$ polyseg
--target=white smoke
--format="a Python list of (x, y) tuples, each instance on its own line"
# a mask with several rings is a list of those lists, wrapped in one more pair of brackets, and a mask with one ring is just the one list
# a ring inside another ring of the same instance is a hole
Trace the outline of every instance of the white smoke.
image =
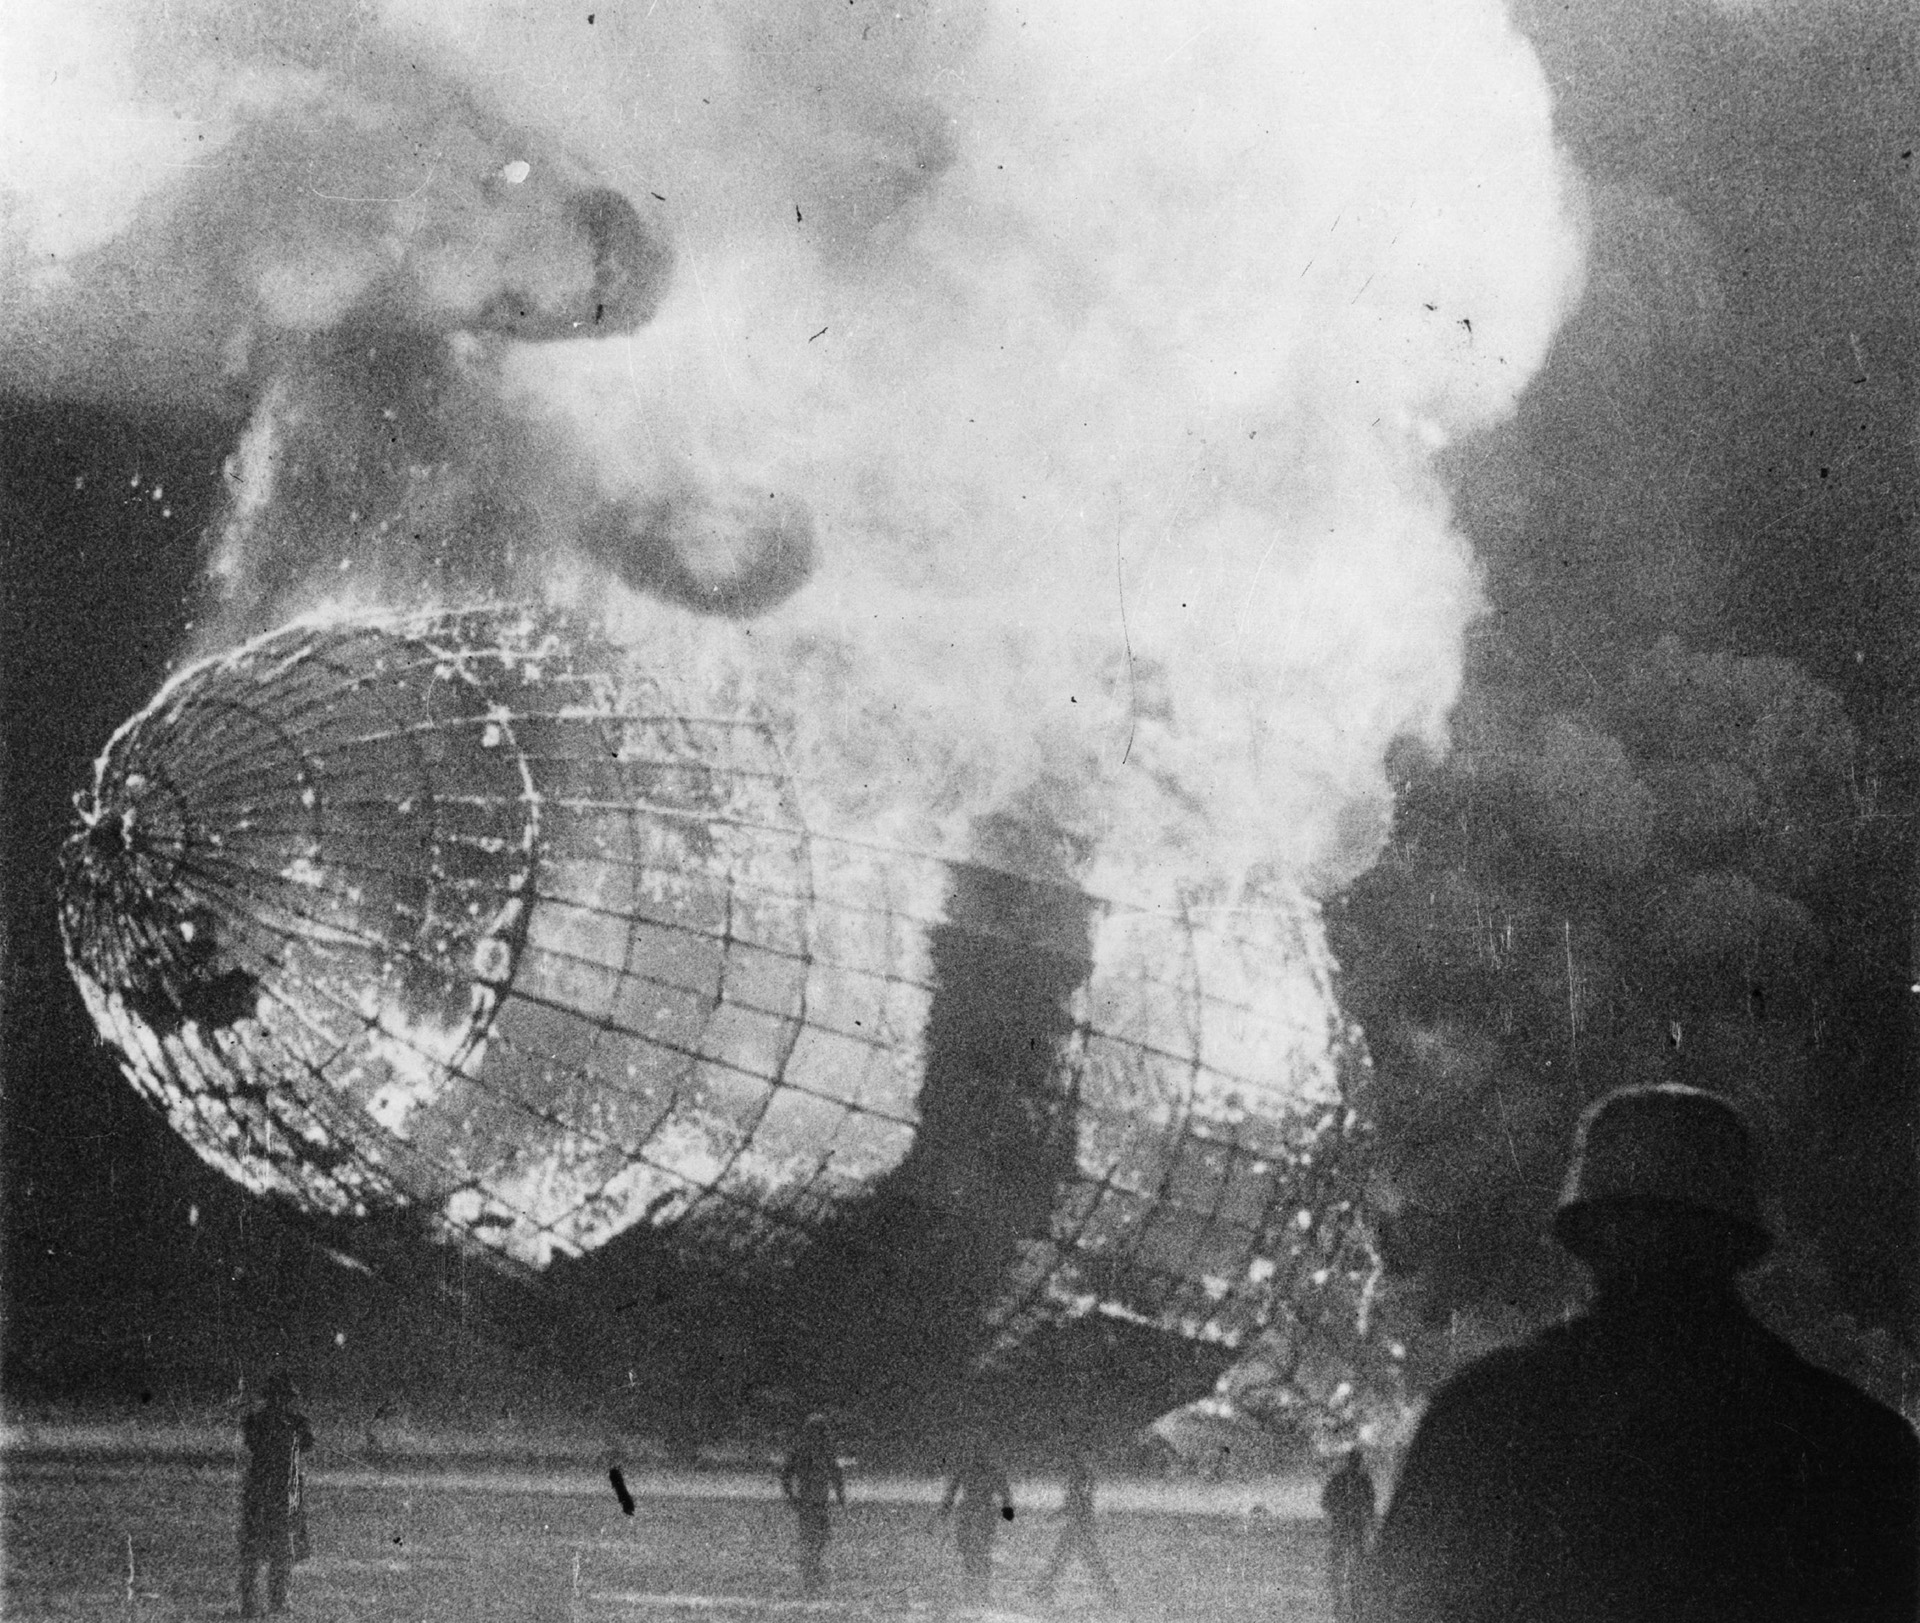
[[(1251, 874), (1329, 886), (1367, 866), (1384, 831), (1383, 750), (1397, 733), (1442, 736), (1479, 590), (1427, 460), (1441, 443), (1505, 414), (1540, 362), (1580, 271), (1541, 71), (1495, 0), (1047, 6), (806, 3), (598, 10), (396, 3), (382, 8), (190, 5), (158, 15), (23, 7), (13, 15), (2, 365), (17, 387), (223, 397), (259, 410), (288, 346), (379, 300), (458, 343), (510, 256), (476, 179), (517, 161), (617, 186), (673, 244), (677, 268), (654, 320), (628, 335), (531, 346), (491, 339), (470, 367), (500, 416), (457, 448), (475, 461), (514, 439), (551, 593), (609, 605), (623, 634), (803, 716), (797, 763), (853, 816), (968, 817), (996, 808), (1042, 812), (1098, 847), (1117, 884), (1235, 889)], [(676, 543), (696, 553), (771, 510), (810, 513), (819, 563), (807, 586), (759, 620), (723, 622), (617, 588), (566, 533), (593, 502), (672, 503), (689, 491), (705, 514)], [(196, 168), (244, 152), (256, 183), (210, 216)], [(340, 576), (330, 554), (286, 603), (301, 607)], [(275, 499), (256, 465), (241, 469), (247, 502)], [(171, 289), (171, 304), (130, 309), (125, 290)]]

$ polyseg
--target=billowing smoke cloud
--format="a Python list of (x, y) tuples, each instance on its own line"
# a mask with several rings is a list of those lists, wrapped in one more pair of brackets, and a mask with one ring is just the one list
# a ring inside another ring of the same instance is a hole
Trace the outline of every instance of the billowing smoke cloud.
[(1384, 748), (1405, 733), (1439, 744), (1479, 587), (1428, 461), (1437, 446), (1506, 415), (1545, 352), (1578, 264), (1538, 65), (1493, 4), (1342, 4), (1298, 8), (789, 5), (529, 13), (518, 7), (239, 7), (20, 12), (7, 235), (8, 381), (38, 391), (215, 402), (245, 414), (214, 539), (215, 641), (317, 604), (535, 591), (600, 606), (625, 635), (801, 709), (800, 766), (845, 815), (970, 819), (1007, 809), (1060, 823), (1133, 891), (1233, 893), (1250, 874), (1330, 886), (1366, 867), (1385, 829)]
[[(1788, 1299), (1789, 1327), (1814, 1340), (1839, 1307), (1821, 1244), (1832, 1245), (1837, 1206), (1888, 1203), (1893, 1190), (1848, 1149), (1858, 1125), (1833, 1115), (1854, 1034), (1843, 1030), (1845, 942), (1834, 940), (1834, 893), (1870, 849), (1880, 809), (1860, 776), (1860, 742), (1837, 697), (1785, 659), (1694, 653), (1668, 637), (1640, 653), (1592, 705), (1525, 718), (1473, 694), (1457, 719), (1455, 751), (1446, 761), (1407, 758), (1395, 842), (1336, 909), (1332, 932), (1350, 967), (1345, 996), (1366, 1023), (1378, 1071), (1383, 1151), (1378, 1183), (1392, 1261), (1427, 1277), (1437, 1310), (1496, 1300), (1539, 1309), (1572, 1284), (1572, 1268), (1545, 1243), (1545, 1216), (1558, 1190), (1573, 1119), (1611, 1086), (1680, 1077), (1739, 1101), (1759, 1131), (1782, 1256), (1765, 1291)], [(1808, 1170), (1832, 1158), (1847, 1168), (1845, 1192)]]
[(1498, 1302), (1551, 1314), (1574, 1282), (1544, 1234), (1575, 1115), (1610, 1084), (1667, 1077), (1709, 1084), (1745, 1102), (1768, 1142), (1783, 1257), (1758, 1287), (1805, 1345), (1843, 1363), (1852, 1353), (1827, 1335), (1846, 1315), (1914, 1328), (1911, 966), (1912, 814), (1916, 803), (1915, 422), (1915, 20), (1911, 9), (1859, 0), (1679, 6), (1614, 3), (1520, 9), (1555, 91), (1555, 128), (1579, 164), (1590, 248), (1582, 294), (1515, 418), (1444, 453), (1462, 524), (1488, 565), (1489, 614), (1474, 630), (1451, 756), (1400, 756), (1401, 805), (1388, 855), (1335, 913), (1332, 931), (1377, 1062), (1385, 1155), (1403, 1204), (1388, 1250), (1429, 1281), (1439, 1313)]

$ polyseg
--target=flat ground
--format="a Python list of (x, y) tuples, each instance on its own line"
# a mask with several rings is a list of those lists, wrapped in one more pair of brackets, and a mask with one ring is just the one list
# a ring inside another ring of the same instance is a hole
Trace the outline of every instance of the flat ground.
[[(819, 1602), (799, 1600), (793, 1574), (793, 1522), (766, 1478), (740, 1474), (633, 1474), (634, 1515), (624, 1516), (605, 1477), (584, 1467), (574, 1472), (312, 1470), (308, 1478), (313, 1557), (295, 1570), (292, 1623), (480, 1623), (768, 1623), (777, 1618), (843, 1623), (969, 1615), (960, 1603), (955, 1552), (934, 1523), (935, 1483), (855, 1478), (829, 1553), (830, 1595)], [(237, 1617), (233, 1562), (237, 1478), (233, 1466), (34, 1456), (6, 1461), (4, 1477), (4, 1584), (0, 1612), (13, 1623), (85, 1619), (153, 1623)], [(1318, 1623), (1330, 1616), (1322, 1590), (1323, 1532), (1309, 1513), (1311, 1490), (1209, 1490), (1116, 1483), (1102, 1493), (1101, 1542), (1126, 1604), (1104, 1609), (1079, 1567), (1071, 1568), (1050, 1609), (1027, 1597), (1057, 1538), (1055, 1483), (1015, 1484), (1019, 1512), (997, 1550), (993, 1610), (975, 1617)]]

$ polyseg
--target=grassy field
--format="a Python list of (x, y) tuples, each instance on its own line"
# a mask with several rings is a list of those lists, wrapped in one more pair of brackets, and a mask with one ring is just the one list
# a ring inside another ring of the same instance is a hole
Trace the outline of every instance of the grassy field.
[[(794, 1616), (829, 1623), (968, 1615), (959, 1603), (956, 1555), (934, 1524), (935, 1483), (855, 1480), (829, 1554), (829, 1597), (803, 1602), (794, 1583), (792, 1521), (767, 1478), (749, 1473), (628, 1473), (638, 1505), (624, 1516), (603, 1474), (583, 1466), (574, 1471), (317, 1469), (309, 1475), (313, 1557), (296, 1570), (290, 1616), (296, 1620), (542, 1623), (755, 1623)], [(151, 1623), (238, 1616), (233, 1569), (236, 1476), (232, 1464), (32, 1454), (7, 1460), (4, 1477), (4, 1616), (14, 1623), (83, 1619)], [(1210, 1490), (1118, 1482), (1103, 1493), (1102, 1541), (1126, 1603), (1117, 1615), (1102, 1607), (1078, 1568), (1069, 1571), (1050, 1610), (1027, 1595), (1056, 1538), (1056, 1484), (1015, 1484), (1021, 1511), (997, 1550), (994, 1598), (987, 1616), (1318, 1623), (1329, 1616), (1321, 1586), (1324, 1542), (1308, 1488)]]

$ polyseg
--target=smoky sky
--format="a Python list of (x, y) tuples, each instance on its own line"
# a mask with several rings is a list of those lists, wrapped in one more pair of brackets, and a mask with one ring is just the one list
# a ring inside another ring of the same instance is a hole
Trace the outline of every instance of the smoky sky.
[(1575, 1112), (1606, 1085), (1671, 1077), (1711, 1085), (1745, 1104), (1767, 1143), (1783, 1256), (1755, 1289), (1813, 1344), (1845, 1313), (1911, 1329), (1915, 1297), (1913, 924), (1916, 751), (1914, 33), (1896, 7), (1522, 7), (1555, 94), (1555, 128), (1585, 176), (1591, 233), (1585, 292), (1514, 420), (1451, 453), (1460, 516), (1486, 567), (1491, 609), (1470, 634), (1469, 674), (1449, 756), (1402, 755), (1394, 835), (1383, 861), (1336, 905), (1334, 934), (1379, 1070), (1386, 1157), (1396, 1179), (1388, 1249), (1434, 1285), (1432, 1308), (1515, 1303), (1534, 1313), (1572, 1287), (1543, 1232)]
[[(1516, 8), (1550, 102), (1573, 228), (1526, 232), (1543, 306), (1517, 325), (1553, 341), (1517, 398), (1499, 401), (1487, 358), (1431, 477), (1344, 447), (1349, 416), (1277, 390), (1201, 473), (1249, 502), (1163, 501), (1132, 523), (1191, 522), (1180, 543), (1129, 555), (1176, 587), (1157, 598), (1170, 658), (1206, 639), (1178, 627), (1183, 583), (1228, 602), (1263, 543), (1241, 529), (1248, 504), (1361, 526), (1387, 507), (1412, 513), (1419, 544), (1342, 554), (1341, 613), (1273, 668), (1307, 685), (1314, 722), (1278, 725), (1262, 747), (1312, 754), (1350, 728), (1360, 765), (1324, 805), (1282, 797), (1289, 828), (1226, 865), (1316, 859), (1349, 1004), (1373, 1046), (1388, 1261), (1430, 1284), (1430, 1311), (1498, 1302), (1550, 1313), (1572, 1286), (1542, 1227), (1580, 1105), (1613, 1082), (1671, 1075), (1732, 1091), (1763, 1126), (1789, 1244), (1769, 1287), (1802, 1330), (1846, 1313), (1911, 1332), (1915, 1088), (1910, 943), (1916, 751), (1913, 28), (1895, 5), (1651, 5)], [(292, 1347), (323, 1361), (335, 1333), (400, 1322), (373, 1382), (465, 1368), (477, 1344), (240, 1202), (141, 1110), (93, 1040), (66, 980), (51, 922), (54, 852), (88, 760), (207, 626), (207, 582), (234, 519), (234, 455), (264, 378), (309, 377), (317, 350), (288, 318), (242, 392), (90, 389), (66, 398), (17, 373), (6, 396), (7, 1360), (26, 1378), (137, 1385)], [(775, 455), (715, 480), (774, 384), (696, 376), (694, 338), (669, 320), (666, 364), (643, 385), (681, 435), (665, 458), (604, 475), (603, 417), (560, 396), (564, 349), (443, 348), (416, 374), (472, 409), (417, 415), (449, 476), (413, 500), (497, 504), (563, 488), (572, 535), (670, 533), (669, 486), (694, 513), (772, 501), (774, 559), (845, 557), (813, 525), (818, 490), (864, 492), (861, 533), (885, 531), (899, 504), (847, 456), (826, 486), (789, 478), (813, 447), (790, 404), (827, 403), (856, 433), (884, 439), (929, 385), (897, 356), (845, 374), (871, 396), (781, 395)], [(907, 286), (873, 275), (961, 158), (931, 107), (977, 44), (967, 28), (908, 39), (877, 83), (824, 108), (800, 92), (806, 76), (846, 72), (852, 46), (797, 27), (777, 65), (746, 81), (780, 132), (824, 132), (837, 164), (769, 191), (827, 238), (810, 290)], [(1068, 668), (1120, 738), (1144, 714), (1156, 796), (1178, 803), (1184, 777), (1244, 805), (1265, 779), (1222, 766), (1248, 733), (1154, 730), (1155, 709), (1213, 703), (1214, 688), (1166, 687), (1152, 660)], [(958, 410), (923, 473), (946, 501), (940, 539), (1016, 501), (1028, 427), (1072, 441), (1070, 414), (1041, 412), (997, 429), (988, 466), (1017, 476), (997, 491), (970, 479), (967, 406), (1021, 388), (1018, 368), (956, 365), (957, 344), (915, 357)], [(1205, 311), (1222, 259), (1197, 256), (1174, 283), (1141, 284), (1113, 303), (1097, 360), (1147, 388), (1188, 389), (1177, 301)], [(1031, 215), (972, 275), (1012, 279), (955, 318), (1049, 324), (1070, 285)], [(1498, 345), (1509, 282), (1466, 279), (1432, 302), (1449, 346)], [(1113, 638), (1110, 535), (1023, 577), (1061, 582)], [(383, 346), (475, 319), (459, 288), (421, 274), (407, 314), (376, 310)], [(1102, 423), (1110, 442), (1062, 457), (1100, 468), (1101, 524), (1118, 527), (1112, 458), (1139, 451), (1129, 394)], [(1404, 701), (1372, 713), (1341, 684), (1358, 671), (1403, 694), (1440, 658), (1447, 723)], [(628, 197), (684, 199), (730, 150), (705, 124), (697, 152), (655, 187), (618, 175)], [(702, 261), (704, 287), (790, 273), (784, 250)], [(1381, 334), (1343, 325), (1328, 344), (1280, 347), (1327, 383), (1351, 340), (1377, 353)], [(889, 592), (943, 569), (922, 527), (887, 553)], [(1308, 593), (1270, 617), (1225, 622), (1245, 641), (1298, 636), (1321, 600)], [(1184, 209), (1178, 169), (1154, 177), (1175, 224), (1233, 235), (1237, 220)], [(1291, 465), (1255, 479), (1244, 447), (1265, 431), (1304, 449)], [(571, 186), (598, 187), (608, 128), (567, 150)], [(949, 667), (888, 652), (888, 674), (914, 690)], [(325, 389), (355, 389), (379, 359), (321, 368)], [(1241, 336), (1229, 319), (1203, 327), (1210, 365)], [(624, 387), (606, 349), (591, 369), (602, 401)], [(1288, 80), (1299, 128), (1317, 116), (1311, 82)], [(316, 63), (343, 45), (316, 22), (302, 49)], [(675, 388), (722, 400), (709, 432)], [(1097, 828), (1084, 783), (1053, 802)], [(227, 378), (222, 339), (186, 370)], [(807, 669), (823, 685), (848, 659), (842, 647)], [(1317, 553), (1300, 539), (1286, 553), (1304, 582)], [(757, 334), (779, 300), (750, 285)], [(992, 648), (1019, 646), (1023, 632), (995, 619)], [(369, 286), (349, 264), (320, 289)], [(1155, 450), (1148, 475), (1189, 477)], [(1347, 308), (1345, 286), (1305, 313)], [(1394, 664), (1395, 629), (1420, 656)], [(528, 522), (488, 508), (502, 535)]]

